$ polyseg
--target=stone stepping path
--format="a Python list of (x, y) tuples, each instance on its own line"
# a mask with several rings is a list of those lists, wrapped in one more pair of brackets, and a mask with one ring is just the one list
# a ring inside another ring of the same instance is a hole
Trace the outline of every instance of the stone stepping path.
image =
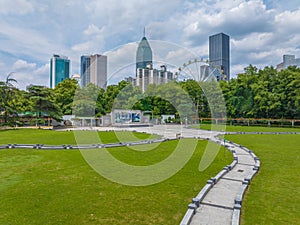
[[(239, 224), (242, 201), (243, 201), (243, 196), (251, 180), (260, 168), (260, 162), (253, 152), (243, 147), (231, 142), (226, 142), (226, 148), (234, 155), (234, 160), (231, 165), (226, 166), (219, 174), (207, 181), (208, 192), (201, 192), (193, 199), (193, 203), (189, 204), (186, 214), (181, 222), (181, 225), (204, 225), (208, 224), (213, 225), (221, 225)], [(214, 140), (212, 141), (219, 142), (218, 140)]]

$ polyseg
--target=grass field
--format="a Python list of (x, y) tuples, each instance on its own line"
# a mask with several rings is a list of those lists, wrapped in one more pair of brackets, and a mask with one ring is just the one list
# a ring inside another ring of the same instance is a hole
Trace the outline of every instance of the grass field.
[[(201, 189), (209, 178), (215, 175), (226, 165), (232, 162), (232, 156), (229, 152), (222, 149), (210, 167), (203, 172), (198, 172), (198, 166), (206, 145), (208, 141), (198, 141), (197, 148), (192, 157), (182, 170), (166, 181), (153, 185), (141, 187), (126, 186), (111, 182), (97, 174), (84, 160), (80, 152), (75, 150), (69, 151), (8, 149), (0, 151), (0, 224), (107, 224), (168, 224), (173, 225), (179, 223), (187, 209), (187, 205), (191, 200)], [(108, 149), (115, 157), (129, 164), (138, 165), (148, 165), (162, 160), (171, 154), (178, 141), (169, 141), (163, 143), (158, 147), (146, 152), (138, 152), (125, 147)], [(30, 131), (31, 133), (17, 130), (0, 132), (0, 143), (14, 142), (16, 138), (21, 143), (35, 143), (38, 137), (39, 143), (60, 144), (68, 142), (72, 144), (74, 140), (70, 134), (64, 132), (64, 138), (60, 137), (61, 133)], [(114, 142), (119, 141), (111, 134), (105, 132), (99, 134), (108, 142)], [(190, 139), (184, 139), (188, 147), (190, 141), (197, 141)], [(144, 134), (134, 134), (140, 138), (148, 136)]]
[[(291, 128), (275, 127), (271, 127), (253, 126), (233, 126), (227, 125), (226, 127), (226, 131), (231, 132), (300, 132), (300, 128)], [(194, 125), (190, 127), (194, 128), (198, 129), (199, 128), (205, 130), (211, 130), (211, 124), (201, 124), (200, 126), (198, 125)], [(224, 129), (224, 126), (220, 125), (214, 125), (214, 130), (221, 131), (225, 130)]]
[[(0, 130), (0, 144), (38, 144), (56, 145), (69, 144), (76, 144), (76, 139), (73, 131), (57, 131), (49, 130), (27, 129), (19, 129), (15, 130)], [(81, 136), (80, 140), (81, 139), (85, 138), (89, 141), (91, 141), (91, 136), (97, 136), (97, 132), (99, 137), (100, 138), (93, 138), (92, 142), (88, 142), (89, 144), (106, 143), (110, 143), (119, 142), (124, 140), (129, 141), (138, 141), (144, 139), (149, 139), (159, 137), (156, 135), (143, 133), (133, 132), (128, 132), (110, 131), (106, 132), (86, 131), (75, 131), (77, 136)]]
[(293, 224), (300, 224), (300, 194), (300, 181), (299, 177), (300, 167), (300, 135), (228, 135), (227, 139), (243, 145), (254, 151), (261, 161), (261, 168), (258, 175), (254, 179), (250, 185), (242, 207), (242, 224), (248, 225), (257, 224), (276, 224), (280, 225)]

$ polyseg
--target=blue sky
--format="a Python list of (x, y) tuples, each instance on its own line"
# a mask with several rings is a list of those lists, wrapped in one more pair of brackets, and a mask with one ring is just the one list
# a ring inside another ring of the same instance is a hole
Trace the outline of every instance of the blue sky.
[[(49, 60), (52, 54), (60, 54), (68, 56), (72, 62), (72, 73), (79, 73), (79, 61), (82, 54), (107, 53), (115, 65), (133, 62), (136, 44), (130, 42), (137, 42), (142, 38), (144, 25), (146, 29), (146, 35), (148, 39), (172, 43), (192, 51), (201, 58), (208, 58), (208, 35), (223, 32), (231, 36), (231, 73), (233, 77), (251, 63), (260, 68), (271, 65), (275, 66), (282, 61), (282, 54), (294, 54), (300, 58), (300, 1), (288, 0), (265, 0), (220, 0), (189, 1), (173, 0), (154, 0), (150, 1), (132, 0), (123, 1), (117, 0), (106, 1), (102, 0), (46, 0), (42, 1), (34, 0), (0, 0), (0, 80), (3, 80), (8, 73), (15, 72), (14, 76), (19, 82), (19, 88), (24, 88), (30, 84), (40, 84), (49, 86)], [(172, 49), (176, 56), (176, 50)]]

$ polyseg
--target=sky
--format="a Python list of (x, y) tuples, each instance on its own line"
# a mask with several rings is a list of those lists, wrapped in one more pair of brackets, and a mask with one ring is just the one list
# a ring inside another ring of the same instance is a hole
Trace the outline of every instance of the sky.
[[(222, 32), (230, 36), (231, 77), (234, 77), (250, 64), (260, 68), (267, 66), (275, 66), (281, 62), (283, 54), (292, 54), (300, 58), (300, 1), (288, 0), (205, 0), (201, 1), (193, 0), (153, 0), (149, 1), (139, 0), (46, 0), (0, 0), (0, 80), (4, 80), (9, 73), (14, 72), (13, 76), (18, 82), (18, 88), (25, 89), (27, 85), (32, 84), (49, 86), (49, 62), (52, 55), (57, 54), (68, 56), (71, 61), (71, 74), (80, 73), (80, 56), (86, 54), (108, 54), (108, 62), (113, 65), (109, 71), (109, 76), (119, 70), (123, 71), (123, 75), (133, 75), (128, 65), (133, 65), (137, 44), (143, 36), (144, 27), (146, 27), (146, 36), (151, 46), (159, 43), (154, 49), (165, 52), (156, 59), (167, 63), (170, 57), (178, 59), (182, 51), (191, 51), (199, 58), (208, 59), (208, 36)], [(174, 62), (174, 68), (181, 62)]]

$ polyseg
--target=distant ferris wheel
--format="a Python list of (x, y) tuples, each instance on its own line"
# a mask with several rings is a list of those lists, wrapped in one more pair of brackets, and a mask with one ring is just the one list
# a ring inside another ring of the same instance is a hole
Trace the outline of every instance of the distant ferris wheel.
[(176, 79), (179, 80), (193, 79), (197, 81), (206, 81), (215, 80), (217, 81), (225, 79), (224, 72), (222, 68), (218, 65), (216, 65), (213, 63), (209, 62), (209, 60), (203, 60), (202, 58), (200, 59), (189, 60), (187, 63), (184, 63), (181, 68), (180, 66), (175, 74)]

